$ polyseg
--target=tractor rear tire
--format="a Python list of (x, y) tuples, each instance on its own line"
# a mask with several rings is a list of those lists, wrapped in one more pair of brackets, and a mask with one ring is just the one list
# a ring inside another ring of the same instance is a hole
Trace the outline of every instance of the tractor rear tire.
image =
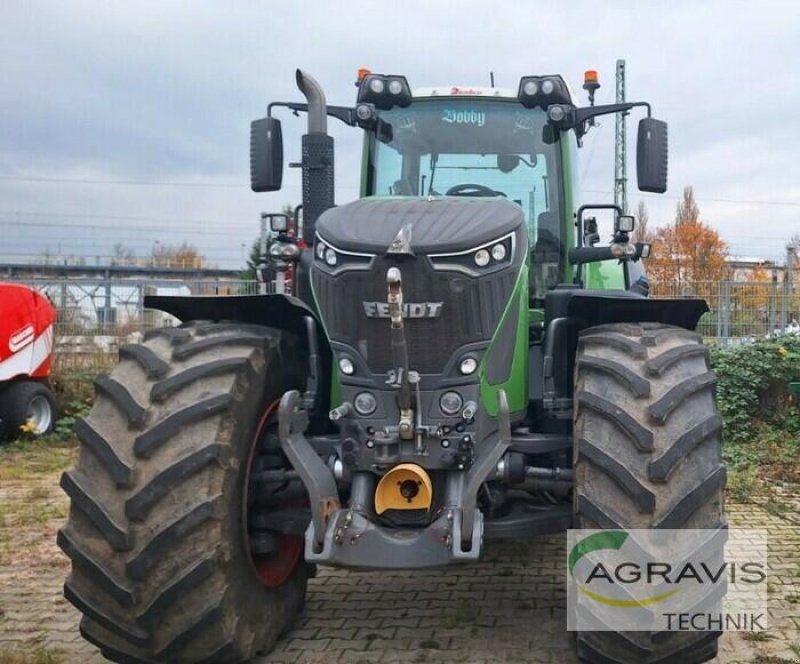
[(301, 343), (286, 333), (264, 327), (231, 323), (193, 323), (149, 332), (142, 343), (122, 347), (119, 364), (110, 375), (96, 380), (97, 399), (88, 417), (75, 425), (81, 444), (76, 467), (64, 473), (60, 484), (72, 501), (68, 522), (58, 535), (58, 544), (73, 563), (64, 588), (65, 597), (83, 613), (80, 630), (85, 638), (99, 647), (104, 656), (116, 662), (222, 663), (247, 661), (259, 652), (269, 650), (302, 609), (310, 567), (296, 554), (277, 583), (261, 583), (248, 541), (246, 495), (256, 431), (260, 431), (270, 404), (274, 405), (286, 389), (302, 389), (306, 374)]
[[(575, 402), (574, 455), (576, 527), (603, 529), (724, 529), (726, 525), (723, 506), (726, 473), (721, 454), (721, 420), (715, 405), (715, 375), (710, 371), (708, 352), (698, 334), (681, 328), (652, 323), (603, 325), (585, 330), (580, 334), (575, 373)], [(715, 657), (719, 632), (636, 632), (589, 631), (576, 633), (579, 659), (593, 663), (694, 664)], [(578, 601), (588, 608), (591, 601), (578, 595)]]
[[(48, 434), (53, 431), (57, 417), (57, 403), (52, 391), (45, 382), (26, 380), (11, 382), (0, 393), (0, 442), (5, 437), (10, 440), (15, 440), (24, 434), (37, 438)], [(30, 423), (34, 428), (29, 431), (23, 429)]]

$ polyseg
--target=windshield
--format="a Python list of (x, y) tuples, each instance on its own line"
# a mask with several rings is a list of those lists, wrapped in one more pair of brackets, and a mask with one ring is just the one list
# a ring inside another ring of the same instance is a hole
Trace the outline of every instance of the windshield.
[(518, 103), (481, 99), (450, 98), (439, 100), (416, 101), (408, 108), (381, 112), (380, 117), (386, 125), (380, 132), (382, 140), (370, 139), (368, 195), (389, 196), (461, 195), (468, 196), (504, 196), (521, 207), (528, 225), (531, 247), (540, 239), (558, 248), (561, 244), (559, 216), (561, 195), (558, 142), (546, 144), (542, 139), (546, 118), (543, 110), (524, 108)]

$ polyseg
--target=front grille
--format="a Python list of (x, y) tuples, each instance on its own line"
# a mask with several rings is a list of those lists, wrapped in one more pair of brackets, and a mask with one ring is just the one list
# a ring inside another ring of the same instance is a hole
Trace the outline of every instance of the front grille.
[(315, 293), (326, 328), (332, 339), (352, 347), (362, 355), (373, 373), (385, 373), (393, 367), (390, 337), (390, 324), (387, 318), (367, 318), (362, 302), (386, 302), (386, 271), (393, 266), (400, 268), (403, 276), (403, 294), (406, 303), (443, 302), (440, 316), (432, 319), (412, 318), (404, 320), (410, 368), (426, 374), (440, 373), (456, 349), (466, 344), (490, 340), (512, 291), (516, 272), (514, 267), (475, 279), (457, 272), (435, 271), (425, 257), (378, 256), (369, 270), (345, 271), (333, 277), (317, 268), (312, 271)]

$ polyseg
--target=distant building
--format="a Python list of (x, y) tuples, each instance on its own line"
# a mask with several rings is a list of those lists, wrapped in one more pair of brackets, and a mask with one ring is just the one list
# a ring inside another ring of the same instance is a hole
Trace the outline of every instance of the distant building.
[(754, 275), (760, 271), (767, 274), (758, 281), (774, 281), (783, 282), (785, 271), (785, 266), (776, 264), (775, 261), (758, 257), (744, 256), (728, 256), (726, 259), (726, 264), (729, 270), (730, 280), (740, 282), (752, 281)]

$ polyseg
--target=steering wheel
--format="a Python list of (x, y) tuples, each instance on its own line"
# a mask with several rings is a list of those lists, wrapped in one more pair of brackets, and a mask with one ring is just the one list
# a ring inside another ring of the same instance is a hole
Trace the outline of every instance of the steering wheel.
[(506, 194), (502, 192), (494, 190), (484, 185), (472, 183), (465, 183), (463, 184), (459, 184), (449, 188), (444, 194), (448, 196), (461, 196), (484, 197), (492, 197), (501, 196), (506, 197)]

